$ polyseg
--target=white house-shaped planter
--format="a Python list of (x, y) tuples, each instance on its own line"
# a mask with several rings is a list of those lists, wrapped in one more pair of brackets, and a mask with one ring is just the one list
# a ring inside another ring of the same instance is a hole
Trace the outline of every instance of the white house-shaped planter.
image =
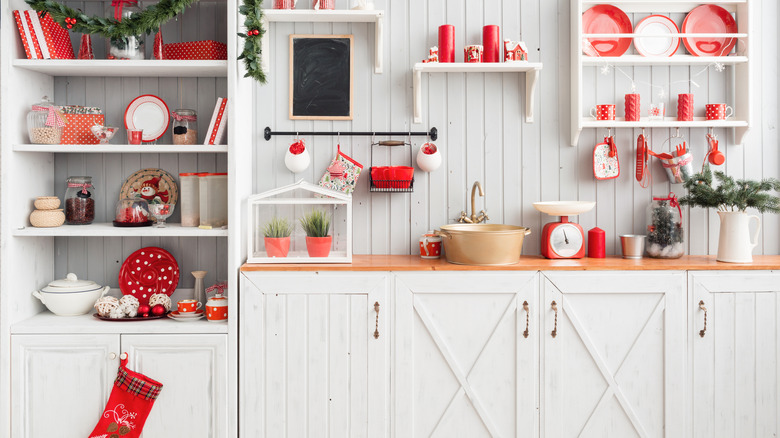
[[(296, 183), (278, 188), (248, 197), (248, 228), (247, 263), (352, 263), (352, 196), (321, 187), (301, 180)], [(324, 210), (331, 219), (330, 234), (333, 238), (330, 253), (327, 257), (310, 257), (307, 250), (306, 235), (300, 224), (300, 219), (314, 210)], [(289, 251), (286, 257), (269, 257), (266, 249), (264, 231), (265, 225), (274, 218), (285, 219), (295, 227), (290, 237)]]

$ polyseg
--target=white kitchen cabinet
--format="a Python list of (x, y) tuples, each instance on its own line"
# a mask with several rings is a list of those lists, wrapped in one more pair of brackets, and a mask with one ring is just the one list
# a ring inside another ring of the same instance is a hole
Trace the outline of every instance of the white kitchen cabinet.
[(699, 437), (771, 437), (780, 434), (778, 391), (780, 380), (780, 279), (780, 271), (744, 271), (740, 272), (693, 272), (689, 274), (689, 295), (688, 336), (691, 365), (692, 429), (688, 436)]
[(385, 273), (345, 273), (247, 272), (241, 278), (241, 313), (239, 321), (240, 375), (241, 388), (239, 402), (241, 417), (239, 436), (276, 438), (313, 436), (334, 438), (353, 437), (379, 438), (388, 436), (389, 394), (389, 354), (390, 314), (388, 302), (389, 276)]
[(11, 337), (12, 362), (12, 390), (13, 394), (11, 436), (17, 438), (29, 438), (57, 436), (63, 438), (84, 438), (93, 430), (106, 404), (116, 375), (118, 360), (115, 355), (119, 353), (119, 336), (113, 335), (15, 335)]
[(542, 357), (542, 436), (547, 438), (570, 437), (683, 437), (685, 416), (685, 277), (683, 272), (668, 271), (640, 272), (544, 272), (542, 283), (543, 308)]
[(394, 436), (407, 438), (426, 437), (519, 437), (536, 436), (538, 429), (538, 274), (534, 272), (469, 272), (398, 274), (394, 276), (394, 336), (393, 340)]
[(124, 351), (130, 354), (129, 368), (163, 383), (163, 390), (153, 407), (144, 429), (144, 436), (224, 437), (227, 433), (227, 408), (225, 404), (227, 385), (227, 369), (226, 335), (16, 335), (12, 336), (13, 363), (12, 414), (12, 436), (22, 438), (50, 437), (53, 433), (62, 438), (83, 438), (92, 431), (99, 419), (111, 392), (119, 364), (119, 354)]

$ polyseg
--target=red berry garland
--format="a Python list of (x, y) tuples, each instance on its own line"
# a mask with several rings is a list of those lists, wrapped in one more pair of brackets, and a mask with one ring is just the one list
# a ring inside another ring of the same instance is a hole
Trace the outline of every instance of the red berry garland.
[(65, 20), (67, 28), (70, 29), (77, 23), (77, 20), (74, 18), (66, 17)]

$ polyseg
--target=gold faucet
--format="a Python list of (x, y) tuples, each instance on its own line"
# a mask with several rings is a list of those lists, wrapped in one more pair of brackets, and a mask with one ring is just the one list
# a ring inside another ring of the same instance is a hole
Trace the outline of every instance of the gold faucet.
[(458, 220), (458, 222), (463, 223), (470, 223), (477, 224), (482, 222), (486, 222), (489, 218), (486, 213), (484, 209), (479, 212), (479, 214), (476, 214), (475, 206), (476, 190), (478, 187), (480, 196), (484, 197), (484, 192), (480, 182), (476, 181), (472, 186), (471, 197), (471, 213), (470, 218), (465, 211), (462, 211)]

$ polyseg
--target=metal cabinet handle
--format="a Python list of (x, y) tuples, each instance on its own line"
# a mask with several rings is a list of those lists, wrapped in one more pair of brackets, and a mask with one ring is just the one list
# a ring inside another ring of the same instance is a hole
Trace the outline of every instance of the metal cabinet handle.
[(707, 329), (707, 309), (703, 300), (702, 299), (699, 303), (699, 308), (704, 311), (704, 324), (703, 329), (699, 331), (700, 337), (704, 337)]
[(526, 328), (524, 332), (523, 333), (524, 338), (528, 338), (529, 334), (529, 313), (530, 315), (529, 309), (529, 305), (527, 301), (523, 301), (523, 308), (526, 313)]
[(554, 339), (557, 335), (557, 330), (558, 310), (556, 301), (551, 301), (551, 306), (555, 313), (554, 325), (554, 329), (552, 330), (551, 335)]
[(374, 335), (373, 335), (375, 339), (378, 339), (380, 335), (379, 332), (378, 328), (379, 320), (379, 316), (380, 304), (377, 302), (375, 302), (374, 307), (374, 309), (376, 313), (376, 323)]

